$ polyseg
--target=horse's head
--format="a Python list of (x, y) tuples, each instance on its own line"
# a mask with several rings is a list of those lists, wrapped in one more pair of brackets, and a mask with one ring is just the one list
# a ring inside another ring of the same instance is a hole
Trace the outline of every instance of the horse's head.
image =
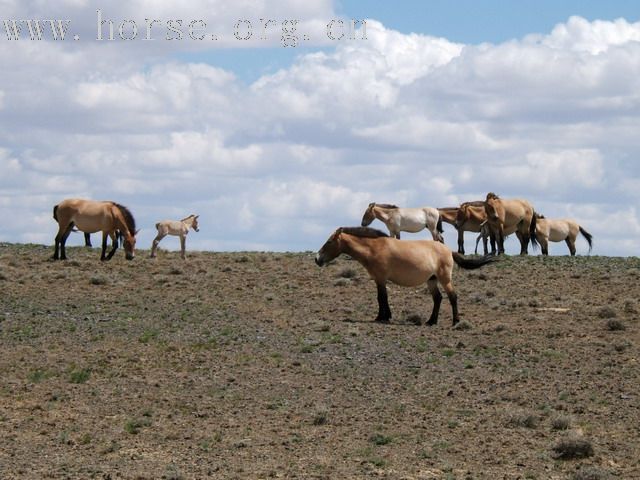
[(500, 198), (496, 194), (492, 193), (488, 193), (485, 202), (485, 209), (487, 216), (488, 220), (496, 220), (500, 218), (499, 215), (498, 210), (500, 203)]
[(365, 227), (371, 224), (376, 217), (374, 212), (375, 202), (371, 202), (368, 206), (364, 214), (361, 222), (361, 226)]
[(194, 231), (199, 232), (198, 221), (199, 215), (193, 215), (193, 219), (192, 224), (191, 226)]
[(136, 237), (139, 230), (137, 230), (132, 234), (128, 231), (125, 232), (124, 237), (124, 245), (125, 255), (127, 260), (132, 260), (135, 256), (135, 251)]
[(340, 255), (341, 251), (341, 238), (342, 228), (338, 228), (329, 238), (321, 248), (318, 252), (315, 258), (315, 263), (321, 267), (327, 264), (333, 260)]

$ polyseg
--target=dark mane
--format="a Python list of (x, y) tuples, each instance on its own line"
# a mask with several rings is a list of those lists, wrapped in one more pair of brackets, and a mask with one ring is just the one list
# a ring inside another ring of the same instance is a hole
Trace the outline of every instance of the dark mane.
[(367, 227), (341, 227), (339, 230), (340, 232), (359, 237), (373, 238), (388, 237), (386, 233), (376, 229)]
[(500, 199), (500, 197), (496, 194), (492, 192), (489, 192), (487, 195), (486, 200), (493, 199)]
[(135, 236), (136, 232), (136, 227), (135, 220), (132, 214), (128, 208), (113, 201), (114, 206), (116, 206), (119, 210), (123, 216), (128, 229), (131, 235)]
[(485, 202), (483, 201), (468, 201), (470, 202), (465, 202), (460, 205), (460, 208), (469, 207), (467, 206), (479, 207), (483, 207)]
[(376, 206), (387, 209), (398, 209), (399, 207), (395, 205), (391, 204), (383, 204), (375, 203), (375, 207)]

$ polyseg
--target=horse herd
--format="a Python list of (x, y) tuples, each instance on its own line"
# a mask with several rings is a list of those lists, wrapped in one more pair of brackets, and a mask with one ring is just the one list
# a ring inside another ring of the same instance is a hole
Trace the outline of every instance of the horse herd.
[[(389, 323), (392, 315), (388, 302), (386, 283), (390, 282), (403, 286), (414, 287), (426, 283), (434, 302), (428, 325), (437, 324), (442, 297), (437, 283), (443, 287), (450, 301), (454, 326), (459, 320), (457, 297), (452, 282), (453, 263), (465, 269), (476, 269), (494, 261), (496, 254), (504, 254), (504, 239), (514, 232), (521, 243), (521, 255), (527, 255), (529, 242), (535, 248), (539, 242), (543, 254), (548, 255), (548, 242), (566, 241), (572, 256), (576, 254), (575, 241), (579, 231), (592, 248), (592, 236), (573, 220), (550, 220), (537, 213), (526, 199), (504, 199), (490, 192), (484, 201), (466, 202), (455, 208), (400, 208), (394, 205), (370, 203), (364, 213), (360, 227), (340, 227), (333, 233), (318, 252), (314, 260), (318, 266), (324, 266), (344, 252), (363, 265), (376, 284), (379, 310), (375, 322)], [(79, 199), (65, 199), (53, 208), (53, 217), (58, 223), (53, 259), (66, 259), (65, 242), (72, 231), (84, 231), (86, 243), (90, 245), (89, 234), (102, 231), (102, 245), (101, 260), (110, 260), (116, 251), (121, 237), (127, 260), (134, 259), (137, 230), (134, 218), (128, 208), (111, 201), (98, 201)], [(190, 229), (198, 231), (198, 215), (191, 215), (179, 221), (166, 220), (156, 223), (157, 235), (152, 243), (151, 258), (155, 257), (159, 241), (167, 235), (180, 236), (181, 256), (185, 259), (185, 239)], [(485, 256), (478, 258), (464, 258), (464, 231), (480, 232), (476, 244), (483, 238)], [(442, 222), (452, 224), (458, 232), (458, 252), (452, 252), (444, 243)], [(400, 232), (418, 232), (425, 228), (430, 231), (433, 240), (400, 240)], [(368, 227), (376, 218), (385, 223), (391, 235)], [(108, 236), (112, 241), (112, 249), (106, 254)], [(492, 250), (488, 252), (488, 240)]]

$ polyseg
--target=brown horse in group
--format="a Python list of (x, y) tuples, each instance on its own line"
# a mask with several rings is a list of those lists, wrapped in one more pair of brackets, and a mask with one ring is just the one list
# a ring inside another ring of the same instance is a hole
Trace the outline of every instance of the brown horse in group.
[(576, 253), (575, 243), (578, 233), (581, 233), (588, 243), (590, 254), (592, 247), (592, 235), (575, 221), (571, 219), (547, 219), (542, 215), (535, 213), (536, 223), (535, 234), (531, 236), (531, 242), (534, 249), (537, 243), (540, 244), (543, 255), (548, 255), (548, 242), (560, 242), (564, 240), (569, 248), (570, 253), (573, 257)]
[(488, 223), (490, 227), (492, 237), (496, 239), (498, 246), (498, 254), (504, 254), (504, 239), (510, 233), (515, 232), (521, 244), (521, 255), (528, 255), (528, 245), (531, 235), (535, 232), (536, 219), (532, 205), (527, 200), (519, 199), (502, 199), (494, 193), (488, 193), (484, 205)]
[[(488, 237), (487, 218), (483, 201), (471, 201), (462, 203), (458, 209), (455, 224), (458, 231), (458, 252), (464, 255), (464, 231), (480, 233), (476, 242), (476, 253), (479, 238), (483, 240), (484, 254), (488, 255)], [(491, 243), (491, 253), (495, 254), (496, 249), (494, 240), (492, 238)]]
[[(55, 239), (54, 260), (66, 259), (65, 244), (69, 235), (74, 228), (85, 233), (103, 232), (101, 260), (110, 260), (118, 247), (117, 236), (118, 231), (124, 235), (124, 249), (128, 260), (133, 259), (135, 254), (136, 230), (134, 217), (126, 207), (111, 201), (97, 201), (81, 199), (65, 199), (53, 208), (53, 218), (58, 222), (59, 228)], [(108, 235), (112, 240), (112, 248), (108, 255), (105, 255)]]
[(343, 253), (347, 254), (363, 265), (377, 285), (379, 311), (375, 321), (385, 323), (389, 322), (392, 316), (388, 301), (386, 285), (388, 281), (402, 286), (415, 287), (426, 282), (435, 304), (427, 324), (432, 326), (437, 323), (442, 296), (438, 288), (438, 282), (442, 285), (451, 303), (454, 326), (459, 320), (457, 297), (452, 282), (452, 272), (454, 262), (464, 269), (476, 269), (492, 261), (492, 256), (475, 259), (468, 259), (457, 253), (452, 252), (447, 246), (439, 242), (430, 240), (402, 241), (392, 238), (378, 230), (362, 227), (340, 227), (332, 234), (316, 255), (315, 261), (318, 266), (323, 266)]

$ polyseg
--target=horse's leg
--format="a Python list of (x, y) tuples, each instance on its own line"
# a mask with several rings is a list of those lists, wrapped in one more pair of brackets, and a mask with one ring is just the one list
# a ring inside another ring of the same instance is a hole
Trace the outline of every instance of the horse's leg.
[(541, 239), (539, 239), (540, 247), (541, 245), (541, 250), (543, 255), (546, 256), (548, 255), (548, 237), (544, 236), (541, 236)]
[(63, 239), (65, 236), (65, 229), (63, 229), (62, 225), (59, 225), (59, 229), (57, 235), (56, 233), (55, 241), (54, 254), (52, 258), (56, 260), (60, 259), (60, 251), (62, 251), (62, 259), (66, 258), (64, 254), (64, 248), (62, 244)]
[(486, 233), (483, 233), (482, 235), (483, 247), (484, 254), (485, 256), (488, 255), (488, 237)]
[(575, 242), (570, 238), (568, 237), (565, 241), (567, 244), (568, 245), (571, 256), (575, 256), (576, 252)]
[(100, 260), (105, 262), (106, 258), (107, 240), (107, 232), (102, 232), (101, 254)]
[(181, 254), (181, 258), (184, 259), (186, 259), (185, 246), (186, 240), (186, 236), (184, 235), (180, 235)]
[(156, 257), (156, 253), (157, 247), (159, 243), (166, 235), (160, 232), (159, 231), (157, 235), (155, 238), (152, 243), (152, 247), (150, 256), (151, 258), (155, 258)]
[(60, 259), (62, 260), (66, 260), (66, 254), (65, 247), (66, 241), (72, 231), (74, 226), (73, 221), (67, 228), (61, 237), (60, 242)]
[(504, 235), (504, 228), (502, 224), (500, 224), (498, 228), (497, 240), (498, 248), (498, 254), (505, 254), (504, 241), (505, 240)]
[(464, 250), (464, 231), (461, 227), (459, 228), (458, 229), (458, 253), (464, 255), (465, 251)]
[[(106, 260), (111, 260), (111, 259), (114, 255), (118, 247), (118, 242), (116, 236), (115, 241), (112, 242), (112, 248), (108, 255), (106, 256)], [(103, 256), (105, 251), (106, 250), (107, 234), (106, 232), (103, 232)]]
[(391, 311), (388, 302), (388, 298), (386, 286), (384, 283), (377, 283), (377, 296), (379, 308), (378, 316), (375, 320), (376, 322), (385, 323), (389, 323), (391, 316)]
[[(478, 246), (481, 239), (484, 238), (482, 234), (481, 232), (477, 237), (476, 240), (474, 255), (475, 253), (477, 256), (478, 250)], [(485, 255), (486, 253), (486, 243), (485, 245)]]
[(521, 245), (521, 248), (520, 255), (525, 255), (526, 253), (526, 248), (524, 242), (524, 236), (522, 232), (518, 230), (515, 233)]
[(528, 226), (524, 225), (523, 231), (521, 233), (521, 255), (528, 255), (528, 247), (530, 240), (530, 232)]
[(442, 295), (439, 290), (437, 284), (437, 280), (435, 276), (432, 276), (427, 282), (428, 288), (432, 296), (434, 304), (429, 320), (427, 321), (427, 325), (432, 326), (437, 324), (438, 320), (439, 311), (442, 299)]
[(87, 247), (92, 247), (90, 235), (90, 233), (86, 233), (86, 232), (84, 233), (85, 245)]
[(447, 282), (449, 283), (444, 284), (444, 288), (447, 295), (451, 304), (452, 309), (453, 323), (454, 327), (459, 321), (459, 317), (457, 301), (457, 295), (454, 289), (451, 281)]

